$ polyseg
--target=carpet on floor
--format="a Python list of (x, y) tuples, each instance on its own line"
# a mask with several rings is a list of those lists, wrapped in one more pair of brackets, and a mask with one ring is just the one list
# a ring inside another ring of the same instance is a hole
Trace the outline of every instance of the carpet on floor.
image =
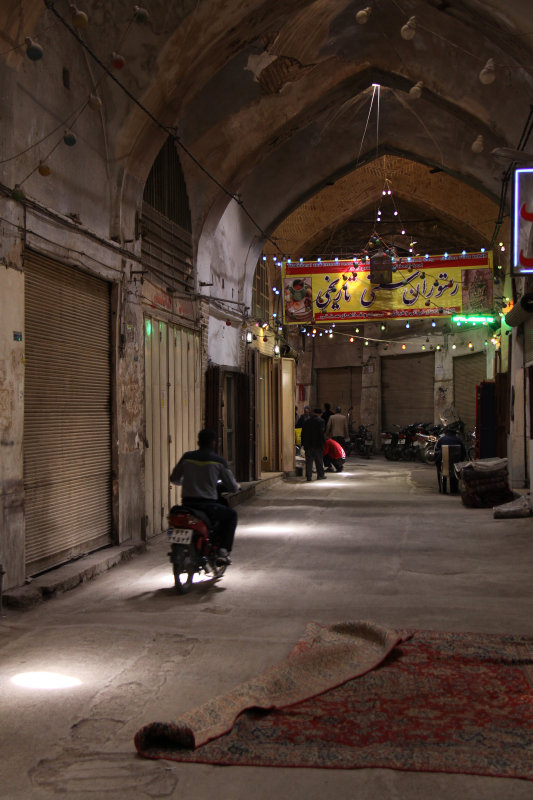
[(135, 742), (138, 752), (145, 757), (224, 765), (332, 768), (379, 768), (533, 779), (533, 637), (427, 631), (395, 631), (370, 623), (353, 622), (325, 627), (312, 623), (305, 638), (297, 644), (287, 660), (226, 695), (216, 698), (172, 723), (151, 723), (137, 732)]

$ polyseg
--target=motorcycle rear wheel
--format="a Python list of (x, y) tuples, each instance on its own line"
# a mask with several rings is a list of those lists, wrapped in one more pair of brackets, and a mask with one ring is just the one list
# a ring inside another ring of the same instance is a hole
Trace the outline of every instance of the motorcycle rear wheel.
[(193, 551), (188, 548), (181, 547), (178, 552), (174, 553), (172, 561), (175, 587), (179, 594), (187, 594), (192, 588), (194, 575), (197, 568), (196, 560)]

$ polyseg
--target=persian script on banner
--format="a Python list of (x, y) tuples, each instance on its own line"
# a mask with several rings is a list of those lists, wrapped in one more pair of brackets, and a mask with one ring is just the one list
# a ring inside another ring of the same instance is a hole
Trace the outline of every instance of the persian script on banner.
[(339, 322), (356, 320), (431, 317), (444, 315), (489, 313), (493, 307), (493, 277), (492, 252), (457, 255), (404, 258), (395, 262), (396, 269), (392, 274), (392, 283), (371, 284), (369, 262), (353, 260), (296, 262), (284, 262), (283, 269), (284, 320), (285, 324), (301, 324), (324, 321)]

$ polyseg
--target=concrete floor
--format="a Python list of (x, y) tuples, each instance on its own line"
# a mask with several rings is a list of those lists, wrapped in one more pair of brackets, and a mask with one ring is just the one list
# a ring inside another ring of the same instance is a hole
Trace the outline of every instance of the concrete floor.
[[(162, 536), (149, 544), (148, 551), (77, 588), (28, 611), (6, 609), (0, 624), (0, 714), (2, 737), (0, 796), (4, 800), (48, 800), (64, 795), (74, 800), (144, 800), (148, 798), (295, 798), (395, 798), (513, 800), (533, 798), (533, 784), (527, 781), (381, 770), (328, 770), (219, 767), (144, 760), (135, 755), (132, 736), (140, 726), (154, 720), (168, 720), (245, 680), (286, 655), (309, 621), (329, 622), (365, 618), (393, 626), (533, 635), (531, 560), (533, 548), (533, 519), (494, 520), (490, 509), (465, 509), (458, 498), (437, 494), (434, 467), (389, 463), (378, 457), (368, 461), (350, 459), (344, 473), (310, 484), (298, 479), (271, 483), (238, 508), (240, 519), (232, 567), (219, 585), (200, 585), (187, 597), (176, 596)], [(16, 673), (41, 670), (57, 672), (80, 678), (81, 686), (59, 690), (26, 689), (9, 682)]]

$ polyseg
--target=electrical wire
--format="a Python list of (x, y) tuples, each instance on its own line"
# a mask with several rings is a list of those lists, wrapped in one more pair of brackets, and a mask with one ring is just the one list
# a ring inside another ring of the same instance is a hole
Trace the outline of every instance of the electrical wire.
[(53, 0), (44, 0), (45, 6), (62, 24), (112, 80), (129, 98), (157, 127), (165, 132), (206, 176), (226, 195), (238, 203), (245, 215), (259, 232), (264, 239), (269, 241), (279, 250), (277, 243), (267, 234), (247, 209), (238, 194), (232, 192), (217, 179), (194, 155), (191, 151), (182, 141), (172, 128), (164, 124), (142, 103), (132, 93), (112, 72), (109, 68), (96, 54), (57, 10)]

